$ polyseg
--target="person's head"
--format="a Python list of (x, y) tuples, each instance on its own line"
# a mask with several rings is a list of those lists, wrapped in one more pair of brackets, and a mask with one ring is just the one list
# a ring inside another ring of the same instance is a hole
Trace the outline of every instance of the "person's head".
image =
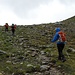
[(58, 32), (61, 30), (61, 29), (59, 27), (55, 29), (57, 33)]
[(8, 25), (8, 23), (4, 23), (7, 25)]
[(13, 22), (12, 25), (13, 26), (14, 26)]

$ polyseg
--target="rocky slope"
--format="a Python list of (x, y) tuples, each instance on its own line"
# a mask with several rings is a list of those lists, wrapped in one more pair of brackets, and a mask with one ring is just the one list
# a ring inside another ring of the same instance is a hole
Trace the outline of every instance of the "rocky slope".
[[(75, 42), (75, 33), (74, 35), (75, 29), (75, 23), (74, 21), (75, 17), (73, 17), (71, 18), (61, 22), (55, 23), (43, 24), (37, 25), (33, 25), (17, 26), (15, 36), (13, 36), (12, 37), (11, 32), (10, 27), (8, 32), (6, 32), (4, 31), (4, 27), (2, 25), (0, 28), (0, 75), (74, 75), (75, 73), (75, 53), (74, 55), (75, 51), (75, 47), (74, 44), (75, 46), (74, 40)], [(67, 41), (66, 45), (64, 49), (64, 53), (67, 60), (67, 61), (63, 63), (64, 62), (59, 61), (57, 58), (58, 54), (57, 52), (56, 43), (51, 43), (51, 40), (55, 32), (55, 28), (58, 27), (59, 27), (64, 30), (67, 36)]]

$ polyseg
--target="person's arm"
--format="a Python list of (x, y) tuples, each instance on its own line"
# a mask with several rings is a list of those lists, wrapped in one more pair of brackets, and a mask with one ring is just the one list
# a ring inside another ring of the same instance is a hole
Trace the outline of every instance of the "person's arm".
[(59, 38), (59, 37), (58, 33), (56, 33), (51, 41), (52, 42), (54, 42), (58, 40)]

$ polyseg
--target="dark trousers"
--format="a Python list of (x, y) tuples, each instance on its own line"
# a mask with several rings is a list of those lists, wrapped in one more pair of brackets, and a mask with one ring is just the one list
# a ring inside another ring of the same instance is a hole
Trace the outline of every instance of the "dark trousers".
[(63, 60), (65, 58), (63, 54), (63, 49), (65, 45), (66, 44), (57, 44), (58, 52), (59, 56), (58, 57), (59, 60)]
[(14, 35), (15, 31), (15, 29), (12, 29), (12, 35)]
[(5, 28), (5, 32), (8, 31), (8, 28)]

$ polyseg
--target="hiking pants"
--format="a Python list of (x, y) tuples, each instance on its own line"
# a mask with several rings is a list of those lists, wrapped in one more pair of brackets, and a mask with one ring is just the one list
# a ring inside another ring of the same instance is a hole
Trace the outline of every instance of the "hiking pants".
[(14, 35), (15, 29), (12, 29), (12, 35)]
[(5, 32), (8, 31), (8, 28), (5, 28)]
[(57, 44), (58, 52), (59, 55), (58, 58), (60, 60), (64, 59), (63, 50), (63, 49), (65, 45), (66, 44)]

